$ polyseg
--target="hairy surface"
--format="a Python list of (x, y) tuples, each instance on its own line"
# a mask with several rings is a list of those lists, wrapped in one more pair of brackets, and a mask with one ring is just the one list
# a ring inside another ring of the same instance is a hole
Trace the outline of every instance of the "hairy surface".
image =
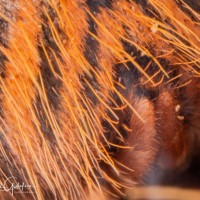
[[(200, 111), (200, 79), (199, 75), (200, 59), (200, 5), (198, 0), (69, 0), (0, 0), (0, 178), (2, 191), (0, 194), (2, 199), (67, 199), (71, 200), (86, 199), (119, 199), (125, 197), (124, 190), (128, 188), (144, 184), (149, 174), (159, 171), (159, 173), (180, 173), (188, 168), (193, 159), (199, 157), (200, 137), (199, 133)], [(5, 182), (8, 189), (19, 183), (24, 183), (27, 187), (16, 188), (14, 193), (5, 191)]]

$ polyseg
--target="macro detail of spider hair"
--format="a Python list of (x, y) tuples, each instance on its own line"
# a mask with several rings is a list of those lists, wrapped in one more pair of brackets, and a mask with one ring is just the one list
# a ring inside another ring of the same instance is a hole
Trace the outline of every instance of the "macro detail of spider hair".
[(165, 180), (165, 175), (173, 177), (186, 172), (195, 160), (200, 160), (200, 0), (194, 0), (25, 0), (0, 0), (0, 199), (35, 200), (114, 200), (126, 198), (126, 190), (155, 181), (159, 183)]

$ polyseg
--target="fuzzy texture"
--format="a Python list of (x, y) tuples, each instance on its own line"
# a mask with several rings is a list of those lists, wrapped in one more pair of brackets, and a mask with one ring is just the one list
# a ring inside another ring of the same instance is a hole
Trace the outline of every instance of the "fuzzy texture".
[(180, 171), (186, 168), (193, 156), (198, 156), (200, 142), (199, 129), (200, 115), (200, 81), (199, 77), (200, 57), (200, 5), (198, 0), (189, 1), (184, 0), (53, 0), (0, 0), (0, 172), (1, 186), (8, 177), (15, 177), (15, 181), (20, 183), (24, 182), (35, 187), (14, 194), (6, 192), (0, 193), (2, 199), (64, 199), (74, 200), (95, 199), (111, 199), (123, 197), (125, 188), (133, 187), (137, 184), (142, 184), (144, 178), (153, 167), (166, 171)]

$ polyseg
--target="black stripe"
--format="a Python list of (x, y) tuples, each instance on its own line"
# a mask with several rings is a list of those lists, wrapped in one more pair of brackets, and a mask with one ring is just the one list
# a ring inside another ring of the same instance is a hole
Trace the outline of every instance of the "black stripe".
[(99, 9), (100, 7), (105, 8), (110, 8), (108, 9), (112, 8), (112, 6), (113, 0), (87, 0), (86, 3), (88, 6), (92, 13), (99, 12)]
[[(85, 46), (84, 53), (83, 51), (84, 56), (90, 65), (94, 70), (98, 69), (100, 70), (101, 66), (100, 68), (97, 58), (99, 42), (92, 36), (88, 33), (85, 38)], [(84, 88), (85, 89), (79, 92), (86, 94), (85, 95), (95, 104), (99, 103), (98, 102), (97, 98), (88, 85), (84, 80), (85, 79), (88, 81), (95, 91), (100, 89), (95, 75), (93, 71), (91, 70), (89, 70), (90, 74), (90, 77), (88, 74), (84, 73), (84, 74), (80, 76), (80, 80)], [(96, 35), (97, 35), (97, 26), (93, 19), (89, 16), (88, 17), (89, 31)]]
[[(199, 19), (195, 16), (194, 15), (191, 11), (186, 8), (185, 7), (183, 3), (181, 2), (183, 1), (177, 0), (176, 2), (178, 6), (179, 6), (182, 11), (190, 17), (192, 21), (197, 22), (199, 22)], [(189, 0), (184, 0), (187, 5), (188, 3), (189, 7), (190, 7), (198, 13), (200, 14), (200, 1), (198, 0), (199, 1), (195, 0), (191, 0), (187, 1)]]
[(8, 47), (8, 26), (9, 26), (7, 21), (2, 18), (0, 18), (0, 45), (5, 46), (3, 47)]
[[(6, 21), (2, 18), (0, 18), (0, 46), (2, 46), (4, 48), (8, 48), (8, 27), (9, 25), (7, 21)], [(0, 50), (0, 77), (3, 79), (5, 79), (6, 75), (6, 65), (7, 59), (5, 55)], [(1, 103), (1, 98), (0, 100), (0, 117), (3, 117), (3, 113)], [(2, 91), (0, 87), (0, 95), (2, 95)]]
[[(96, 56), (98, 52), (98, 49), (99, 43), (89, 32), (85, 38), (85, 46), (84, 55), (85, 57), (92, 67), (96, 68), (96, 67), (100, 68)], [(111, 8), (112, 2), (112, 0), (101, 0), (103, 1), (95, 0), (87, 0), (86, 3), (88, 6), (90, 10), (91, 14), (95, 15), (94, 16), (99, 12), (99, 8), (101, 7), (106, 8), (104, 7)], [(87, 15), (88, 19), (89, 31), (95, 35), (97, 35), (97, 31), (98, 27), (97, 25), (91, 16)]]
[[(6, 75), (6, 68), (5, 66), (7, 59), (0, 51), (0, 77), (3, 79), (5, 79)], [(3, 110), (2, 105), (2, 98), (0, 98), (0, 117), (3, 118), (4, 118)], [(0, 87), (0, 97), (3, 97), (2, 87), (1, 89)]]
[(193, 9), (197, 12), (200, 13), (200, 1), (198, 0), (182, 0), (187, 4)]
[[(140, 5), (140, 6), (147, 16), (154, 18), (155, 18), (160, 21), (161, 19), (161, 17), (157, 11), (149, 4), (148, 0), (135, 0), (134, 2), (139, 5)], [(155, 12), (155, 16), (154, 14)], [(152, 11), (154, 12), (151, 12)]]
[[(125, 65), (128, 66), (129, 70), (123, 65), (125, 64), (120, 64), (116, 65), (114, 69), (115, 69), (116, 79), (120, 79), (123, 86), (124, 85), (127, 89), (125, 90), (119, 88), (121, 87), (118, 87), (121, 92), (124, 96), (128, 97), (128, 94), (132, 91), (134, 91), (134, 94), (139, 98), (145, 97), (146, 98), (150, 100), (152, 100), (156, 98), (158, 94), (158, 89), (156, 88), (152, 89), (148, 89), (144, 86), (140, 84), (140, 80), (138, 80), (144, 76), (137, 68), (136, 68), (134, 64), (129, 61)], [(123, 40), (122, 39), (122, 43), (125, 51), (134, 58), (136, 62), (140, 65), (141, 68), (145, 69), (147, 65), (151, 62), (151, 63), (149, 67), (146, 71), (146, 72), (150, 77), (154, 75), (159, 69), (159, 66), (149, 57), (145, 55), (143, 56), (141, 55), (141, 51), (139, 51), (136, 47), (129, 43)], [(168, 71), (172, 68), (168, 66), (169, 62), (167, 60), (160, 58), (162, 59), (158, 59), (158, 60), (163, 67)], [(155, 77), (154, 81), (158, 83), (161, 78), (161, 74), (163, 74), (162, 72)], [(153, 52), (151, 53), (154, 54), (153, 51), (153, 47), (150, 47), (149, 50)]]
[[(0, 166), (5, 175), (4, 176), (2, 172), (0, 175), (0, 177), (3, 185), (6, 182), (6, 185), (7, 189), (8, 188), (10, 183), (15, 183), (13, 182), (16, 181), (21, 184), (24, 183), (27, 185), (30, 185), (30, 181), (29, 181), (27, 172), (25, 168), (21, 165), (16, 166), (15, 164), (17, 160), (17, 157), (14, 156), (3, 134), (0, 131), (0, 141), (7, 156), (8, 160), (0, 153)], [(14, 195), (17, 199), (18, 198), (22, 199), (22, 196), (24, 196), (26, 191), (33, 192), (34, 192), (34, 188), (32, 188), (32, 190), (24, 188), (24, 193), (21, 194), (15, 193), (18, 190), (14, 190)], [(34, 199), (30, 197), (33, 197), (30, 192), (30, 194), (26, 194), (26, 196), (28, 196), (32, 199)], [(6, 178), (12, 178), (9, 180), (12, 182), (8, 182), (5, 181), (8, 179)], [(5, 131), (5, 127), (1, 127), (4, 129)], [(24, 175), (26, 177), (26, 181), (24, 177)], [(17, 170), (20, 169), (20, 171)], [(14, 179), (12, 179), (13, 176)], [(10, 132), (9, 134), (11, 134)], [(10, 190), (9, 192), (11, 192)]]
[[(58, 95), (55, 93), (59, 93), (59, 90), (62, 86), (62, 81), (57, 77), (55, 77), (51, 69), (41, 44), (39, 42), (38, 49), (41, 60), (40, 65), (40, 70), (45, 89), (49, 101), (51, 106), (55, 109), (57, 109), (59, 105), (60, 100)], [(44, 23), (42, 23), (42, 40), (44, 44), (44, 46), (53, 67), (56, 73), (61, 77), (61, 73), (58, 66), (53, 54), (52, 51), (54, 52), (57, 58), (57, 59), (61, 60), (62, 59), (60, 55), (59, 49), (56, 43), (53, 38), (49, 25), (47, 17), (43, 14), (41, 18), (42, 18)], [(57, 21), (57, 16), (53, 8), (49, 7), (48, 12), (50, 13), (48, 13), (51, 19), (54, 24), (54, 26), (59, 34), (60, 37), (64, 34), (62, 30), (60, 28)], [(40, 80), (37, 81), (41, 82)]]
[[(6, 20), (1, 17), (0, 18), (0, 46), (5, 47), (3, 48), (8, 48), (8, 30), (9, 24)], [(7, 59), (5, 55), (0, 51), (0, 77), (3, 79), (5, 79), (6, 73), (6, 67), (5, 67)], [(7, 8), (6, 10), (6, 6), (7, 4), (5, 2), (1, 4), (1, 8), (0, 12), (8, 17), (12, 16), (11, 15), (10, 11)], [(3, 117), (3, 113), (1, 103), (1, 98), (0, 100), (0, 117)], [(0, 95), (2, 95), (2, 91), (0, 87)]]
[[(41, 88), (43, 83), (45, 90), (47, 96), (48, 102), (52, 111), (55, 112), (60, 108), (60, 88), (61, 88), (63, 84), (61, 80), (57, 77), (55, 76), (50, 67), (50, 65), (46, 56), (43, 48), (39, 40), (38, 43), (38, 50), (41, 60), (40, 65), (40, 69), (41, 77), (42, 78), (38, 77), (38, 82)], [(52, 52), (53, 51), (58, 59), (62, 61), (62, 59), (60, 55), (59, 49), (55, 41), (54, 40), (50, 27), (47, 16), (44, 14), (42, 14), (41, 19), (43, 20), (42, 27), (42, 35), (41, 33), (42, 40), (45, 50), (47, 53), (54, 70), (57, 74), (57, 75), (61, 77), (61, 73), (59, 69), (59, 67), (54, 56)], [(36, 115), (41, 126), (41, 129), (44, 134), (44, 135), (49, 142), (54, 145), (56, 140), (46, 114), (43, 106), (42, 105), (42, 100), (44, 103), (46, 107), (46, 102), (44, 102), (41, 98), (40, 94), (38, 92), (35, 103), (34, 101), (33, 103), (33, 107), (36, 107), (35, 110)], [(48, 13), (60, 37), (64, 34), (62, 30), (60, 28), (57, 21), (57, 16), (53, 8), (49, 7), (48, 8)]]
[(6, 76), (5, 69), (6, 69), (5, 65), (6, 66), (7, 59), (5, 55), (0, 51), (0, 77), (4, 79)]
[[(99, 43), (93, 36), (92, 37), (90, 33), (88, 33), (85, 38), (85, 44), (84, 55), (85, 57), (92, 67), (97, 67), (99, 66), (97, 60), (96, 56), (98, 52), (98, 49)], [(97, 25), (92, 18), (93, 17), (88, 16), (89, 31), (93, 33), (95, 35), (97, 35), (97, 27), (98, 29)]]
[[(54, 109), (58, 109), (60, 100), (59, 95), (59, 90), (62, 86), (62, 84), (61, 80), (54, 76), (54, 75), (48, 63), (48, 61), (41, 47), (38, 47), (40, 56), (42, 59), (40, 65), (40, 70), (42, 78), (42, 81), (44, 85), (48, 100), (50, 104)], [(55, 60), (52, 54), (48, 48), (47, 46), (45, 47), (48, 53), (51, 58), (51, 62), (54, 69), (57, 73), (57, 74), (61, 75), (59, 69)], [(41, 85), (41, 81), (38, 77), (38, 81)]]
[[(139, 5), (143, 8), (146, 8), (148, 5), (148, 0), (135, 0), (134, 2)], [(129, 2), (131, 1), (129, 0), (128, 0)]]
[[(0, 51), (0, 77), (3, 79), (5, 79), (6, 75), (6, 65), (7, 59), (5, 55)], [(4, 118), (3, 111), (1, 103), (2, 103), (2, 98), (0, 98), (0, 117)], [(1, 87), (0, 90), (0, 96), (3, 97), (3, 93)]]

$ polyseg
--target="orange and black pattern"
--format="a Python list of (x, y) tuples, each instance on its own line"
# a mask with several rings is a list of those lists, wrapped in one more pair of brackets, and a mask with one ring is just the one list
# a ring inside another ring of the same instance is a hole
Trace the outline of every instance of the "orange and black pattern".
[[(147, 184), (153, 180), (161, 181), (163, 174), (180, 174), (189, 169), (194, 160), (199, 158), (200, 146), (200, 14), (200, 0), (16, 0), (0, 0), (0, 191), (1, 199), (76, 200), (95, 199), (105, 200), (126, 198), (126, 188), (133, 188), (137, 185)], [(13, 191), (12, 185), (17, 186)], [(20, 187), (22, 183), (26, 185)]]

